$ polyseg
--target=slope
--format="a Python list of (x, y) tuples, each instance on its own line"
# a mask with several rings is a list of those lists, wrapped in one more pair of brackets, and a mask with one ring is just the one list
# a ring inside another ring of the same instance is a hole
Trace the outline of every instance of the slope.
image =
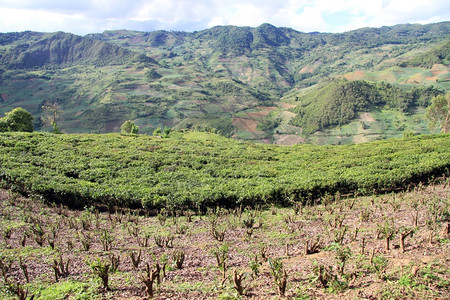
[(140, 126), (140, 132), (150, 133), (158, 127), (195, 128), (199, 130), (216, 130), (225, 135), (257, 141), (274, 142), (286, 136), (297, 136), (302, 129), (289, 123), (294, 114), (287, 109), (296, 104), (294, 95), (307, 93), (310, 87), (339, 75), (350, 79), (382, 80), (419, 86), (425, 85), (448, 90), (448, 65), (435, 63), (431, 68), (420, 66), (402, 67), (402, 63), (434, 49), (448, 40), (450, 22), (427, 25), (401, 25), (377, 28), (365, 28), (340, 34), (304, 33), (288, 28), (278, 28), (266, 23), (256, 27), (219, 26), (193, 33), (158, 31), (152, 32), (112, 31), (80, 37), (62, 33), (47, 34), (31, 32), (0, 34), (0, 114), (21, 105), (35, 116), (35, 127), (45, 129), (39, 119), (43, 112), (41, 108), (46, 101), (57, 102), (64, 108), (60, 127), (67, 132), (116, 132), (123, 121), (132, 120)]

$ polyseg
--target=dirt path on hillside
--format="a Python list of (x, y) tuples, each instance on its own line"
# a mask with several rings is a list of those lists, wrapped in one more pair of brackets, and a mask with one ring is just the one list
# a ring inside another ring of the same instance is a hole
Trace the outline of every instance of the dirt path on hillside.
[(371, 113), (367, 112), (361, 114), (360, 115), (359, 119), (364, 122), (372, 122), (376, 121), (373, 117)]

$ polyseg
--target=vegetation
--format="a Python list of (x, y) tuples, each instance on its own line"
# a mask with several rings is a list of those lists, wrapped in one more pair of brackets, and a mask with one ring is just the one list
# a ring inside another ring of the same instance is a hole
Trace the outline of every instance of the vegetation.
[(364, 81), (349, 81), (345, 80), (335, 80), (302, 97), (296, 97), (300, 104), (292, 110), (298, 114), (291, 120), (291, 124), (302, 127), (303, 133), (308, 134), (333, 126), (339, 125), (340, 126), (347, 124), (358, 116), (359, 112), (369, 111), (374, 107), (389, 107), (404, 112), (416, 106), (428, 106), (428, 102), (432, 97), (443, 94), (444, 92), (433, 87), (423, 88), (413, 88), (410, 90), (404, 90), (394, 85), (382, 82), (376, 83), (372, 83)]
[[(158, 128), (186, 128), (217, 133), (230, 137), (268, 143), (301, 143), (300, 133), (347, 123), (356, 119), (361, 109), (380, 114), (380, 119), (385, 119), (384, 110), (378, 111), (372, 106), (343, 107), (336, 117), (326, 110), (329, 117), (318, 126), (313, 121), (312, 128), (302, 128), (291, 124), (303, 124), (300, 120), (314, 120), (319, 111), (329, 107), (323, 106), (316, 110), (300, 109), (304, 113), (289, 124), (295, 113), (287, 111), (292, 105), (298, 105), (295, 98), (312, 97), (305, 94), (314, 93), (314, 87), (337, 77), (344, 77), (350, 80), (385, 81), (393, 86), (384, 89), (399, 99), (387, 98), (396, 103), (392, 107), (404, 111), (407, 117), (417, 118), (420, 125), (414, 128), (414, 133), (428, 133), (422, 113), (416, 111), (417, 107), (424, 109), (435, 93), (421, 94), (420, 102), (411, 102), (407, 91), (414, 87), (426, 90), (450, 90), (447, 62), (449, 22), (427, 25), (401, 25), (378, 28), (366, 28), (338, 34), (320, 33), (305, 33), (266, 24), (256, 27), (218, 26), (198, 32), (142, 32), (119, 30), (79, 37), (66, 33), (44, 33), (28, 32), (0, 34), (0, 114), (21, 106), (34, 116), (34, 127), (38, 130), (44, 129), (46, 111), (43, 107), (47, 101), (60, 105), (61, 113), (57, 129), (69, 133), (95, 133), (118, 132), (125, 121), (132, 120), (142, 133), (150, 134)], [(365, 135), (365, 140), (401, 136), (405, 125), (391, 127), (386, 135)], [(318, 143), (334, 143), (333, 134), (323, 129), (321, 134), (328, 135)], [(333, 107), (338, 108), (349, 99), (343, 94), (337, 94), (344, 97), (333, 100)], [(344, 133), (338, 142), (347, 143), (358, 141), (346, 137)], [(274, 115), (267, 119), (265, 114), (275, 108)], [(420, 59), (420, 64), (407, 62)]]
[(42, 106), (42, 108), (45, 112), (41, 119), (43, 123), (52, 127), (54, 133), (61, 133), (58, 123), (60, 118), (61, 118), (62, 110), (61, 106), (57, 103), (56, 102), (54, 103), (46, 102), (46, 104)]
[(7, 112), (3, 118), (0, 118), (0, 132), (14, 132), (18, 131), (27, 132), (32, 132), (34, 129), (32, 121), (33, 119), (32, 115), (24, 109), (20, 107), (18, 107), (9, 112)]
[[(289, 299), (355, 299), (363, 297), (377, 299), (427, 299), (446, 298), (450, 285), (448, 245), (449, 241), (449, 177), (433, 179), (433, 185), (427, 186), (419, 183), (406, 192), (354, 197), (336, 194), (322, 197), (321, 202), (300, 204), (285, 208), (270, 205), (258, 208), (211, 209), (205, 215), (197, 212), (189, 214), (190, 222), (182, 212), (169, 213), (163, 225), (157, 216), (146, 216), (138, 211), (120, 208), (101, 212), (92, 207), (72, 211), (63, 205), (46, 203), (37, 195), (25, 197), (10, 190), (0, 189), (0, 298), (8, 300), (17, 299), (81, 299), (151, 298), (158, 299), (179, 298), (181, 294), (185, 299), (214, 298), (238, 298), (278, 299), (283, 296)], [(173, 236), (173, 248), (161, 247), (153, 243), (142, 244), (143, 237), (159, 237), (162, 233)], [(228, 229), (224, 242), (217, 242), (210, 232), (212, 222), (226, 225)], [(304, 253), (304, 246), (313, 237), (320, 237), (321, 243), (314, 253)], [(251, 216), (258, 220), (252, 225), (254, 232), (250, 237), (241, 222)], [(91, 236), (90, 249), (83, 249), (83, 236)], [(336, 243), (335, 230), (348, 228)], [(385, 234), (391, 235), (389, 251), (385, 246)], [(176, 233), (181, 226), (188, 226), (188, 232)], [(112, 240), (110, 247), (105, 248), (105, 240)], [(378, 240), (379, 227), (383, 229)], [(429, 245), (430, 234), (433, 238)]]
[(444, 96), (445, 95), (440, 95), (433, 98), (431, 104), (427, 109), (426, 118), (430, 120), (430, 127), (433, 128), (439, 127), (444, 133), (450, 133), (450, 92), (446, 92), (448, 93)]
[(133, 121), (127, 120), (129, 121), (125, 121), (121, 126), (121, 133), (130, 134), (137, 134), (138, 132), (139, 127), (132, 122)]
[[(448, 22), (436, 24), (367, 28), (339, 34), (303, 33), (266, 24), (256, 27), (220, 26), (194, 33), (156, 31), (148, 33), (119, 30), (80, 37), (64, 33), (41, 33), (29, 32), (0, 34), (0, 111), (7, 114), (0, 122), (0, 299), (95, 299), (134, 298), (239, 299), (243, 297), (305, 299), (367, 298), (372, 299), (427, 299), (446, 298), (450, 285), (448, 245), (450, 234), (449, 211), (450, 139), (448, 133)], [(401, 138), (342, 146), (297, 145), (286, 147), (232, 140), (219, 135), (275, 143), (290, 135), (297, 142), (321, 140), (321, 134), (334, 134), (336, 129), (344, 136), (356, 131), (370, 133), (375, 139), (397, 135)], [(426, 131), (424, 115), (445, 133), (433, 135), (417, 135)], [(103, 134), (59, 134), (62, 128), (66, 132), (122, 132)], [(50, 125), (54, 133), (31, 131)], [(300, 137), (300, 131), (311, 136)]]
[(406, 62), (401, 63), (402, 66), (418, 66), (431, 68), (434, 64), (438, 64), (449, 65), (450, 63), (450, 42), (447, 41), (443, 44), (436, 47), (422, 54), (411, 59)]
[[(0, 173), (2, 181), (20, 192), (40, 195), (50, 201), (78, 207), (96, 205), (156, 208), (165, 207), (170, 210), (177, 208), (228, 206), (267, 204), (271, 203), (288, 204), (293, 201), (317, 199), (326, 194), (343, 193), (361, 193), (366, 194), (404, 189), (409, 185), (434, 176), (448, 173), (450, 161), (450, 147), (448, 135), (422, 136), (376, 142), (358, 145), (332, 146), (327, 147), (308, 145), (285, 147), (265, 145), (256, 145), (230, 140), (215, 134), (198, 132), (171, 132), (169, 137), (164, 139), (143, 135), (123, 135), (115, 134), (93, 135), (83, 134), (55, 135), (50, 133), (37, 132), (33, 133), (0, 133)], [(222, 230), (221, 226), (215, 226), (219, 235)]]

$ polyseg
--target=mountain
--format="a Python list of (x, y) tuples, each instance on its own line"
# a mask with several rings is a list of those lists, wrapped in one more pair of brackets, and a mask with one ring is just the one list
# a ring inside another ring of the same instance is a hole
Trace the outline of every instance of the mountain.
[(448, 41), (432, 49), (405, 62), (401, 63), (401, 66), (417, 66), (421, 67), (430, 68), (436, 64), (450, 65), (450, 41)]
[(17, 68), (22, 69), (45, 67), (52, 67), (59, 68), (63, 66), (82, 64), (87, 64), (101, 66), (116, 64), (124, 64), (138, 55), (127, 49), (115, 46), (108, 43), (93, 39), (85, 38), (68, 33), (60, 32), (50, 34), (27, 32), (15, 34), (4, 34), (0, 35), (0, 45), (5, 46), (11, 45), (3, 51), (1, 58), (0, 63), (8, 68), (13, 69)]
[[(343, 33), (306, 33), (265, 23), (257, 27), (219, 26), (196, 32), (157, 31), (145, 32), (121, 30), (78, 36), (63, 32), (51, 33), (24, 32), (0, 34), (0, 114), (19, 105), (34, 114), (36, 128), (46, 130), (40, 119), (43, 104), (47, 102), (59, 103), (63, 110), (59, 125), (64, 132), (116, 132), (125, 120), (133, 120), (140, 128), (140, 133), (150, 133), (158, 127), (188, 128), (197, 130), (216, 131), (226, 136), (261, 142), (285, 144), (307, 141), (318, 143), (347, 143), (399, 136), (405, 129), (420, 133), (428, 132), (423, 116), (423, 111), (429, 100), (409, 101), (416, 90), (433, 91), (420, 97), (429, 97), (449, 90), (449, 43), (450, 21), (426, 25), (408, 24), (377, 28), (364, 28)], [(378, 82), (387, 82), (392, 86), (387, 88), (399, 101), (373, 103), (350, 109), (344, 118), (315, 125), (322, 116), (330, 116), (337, 103), (352, 103), (355, 99), (333, 90), (338, 86), (345, 91), (354, 80), (357, 87), (368, 86), (366, 93), (356, 96), (365, 98), (380, 94)], [(371, 127), (372, 131), (368, 131), (362, 127)], [(394, 102), (404, 104), (395, 107)]]

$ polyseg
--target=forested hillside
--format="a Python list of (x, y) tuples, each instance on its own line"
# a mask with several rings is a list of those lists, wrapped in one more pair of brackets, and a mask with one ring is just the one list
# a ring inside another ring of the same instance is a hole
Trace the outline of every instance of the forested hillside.
[(358, 113), (372, 110), (373, 108), (386, 106), (404, 113), (409, 109), (417, 106), (428, 107), (430, 99), (444, 92), (431, 86), (425, 87), (414, 87), (408, 90), (405, 90), (395, 85), (383, 82), (373, 83), (358, 80), (354, 81), (349, 81), (345, 80), (335, 80), (330, 83), (324, 84), (316, 90), (296, 99), (299, 103), (292, 111), (298, 114), (291, 120), (291, 124), (300, 126), (306, 134), (337, 125), (341, 126), (349, 123), (358, 116)]
[[(41, 120), (44, 103), (56, 103), (61, 107), (60, 128), (65, 132), (115, 132), (125, 120), (133, 120), (140, 128), (140, 133), (152, 133), (157, 127), (186, 128), (204, 131), (214, 131), (230, 137), (268, 143), (289, 144), (308, 140), (319, 143), (347, 143), (399, 136), (406, 129), (418, 133), (429, 133), (422, 112), (432, 96), (449, 90), (448, 45), (450, 22), (427, 25), (401, 25), (377, 28), (366, 28), (338, 34), (322, 33), (304, 33), (288, 28), (278, 28), (267, 23), (257, 27), (219, 26), (197, 32), (173, 32), (165, 31), (141, 32), (122, 30), (89, 35), (82, 37), (66, 33), (43, 33), (29, 32), (0, 34), (0, 114), (20, 106), (33, 113), (35, 129), (49, 130)], [(342, 93), (324, 93), (331, 97), (312, 100), (327, 83), (332, 85), (324, 90), (334, 90), (336, 77), (359, 81), (358, 86), (373, 86), (377, 81), (389, 83), (389, 93), (398, 98), (386, 100), (373, 111), (374, 105), (347, 108), (345, 113), (331, 117), (328, 108), (347, 101)], [(370, 132), (353, 128), (361, 113), (369, 113), (379, 127), (393, 129)], [(407, 98), (419, 90), (432, 91), (423, 95), (420, 102)], [(352, 128), (333, 133), (326, 131), (348, 123)], [(317, 120), (319, 112), (328, 120)], [(319, 135), (337, 138), (317, 139)], [(391, 103), (404, 103), (400, 107)]]

